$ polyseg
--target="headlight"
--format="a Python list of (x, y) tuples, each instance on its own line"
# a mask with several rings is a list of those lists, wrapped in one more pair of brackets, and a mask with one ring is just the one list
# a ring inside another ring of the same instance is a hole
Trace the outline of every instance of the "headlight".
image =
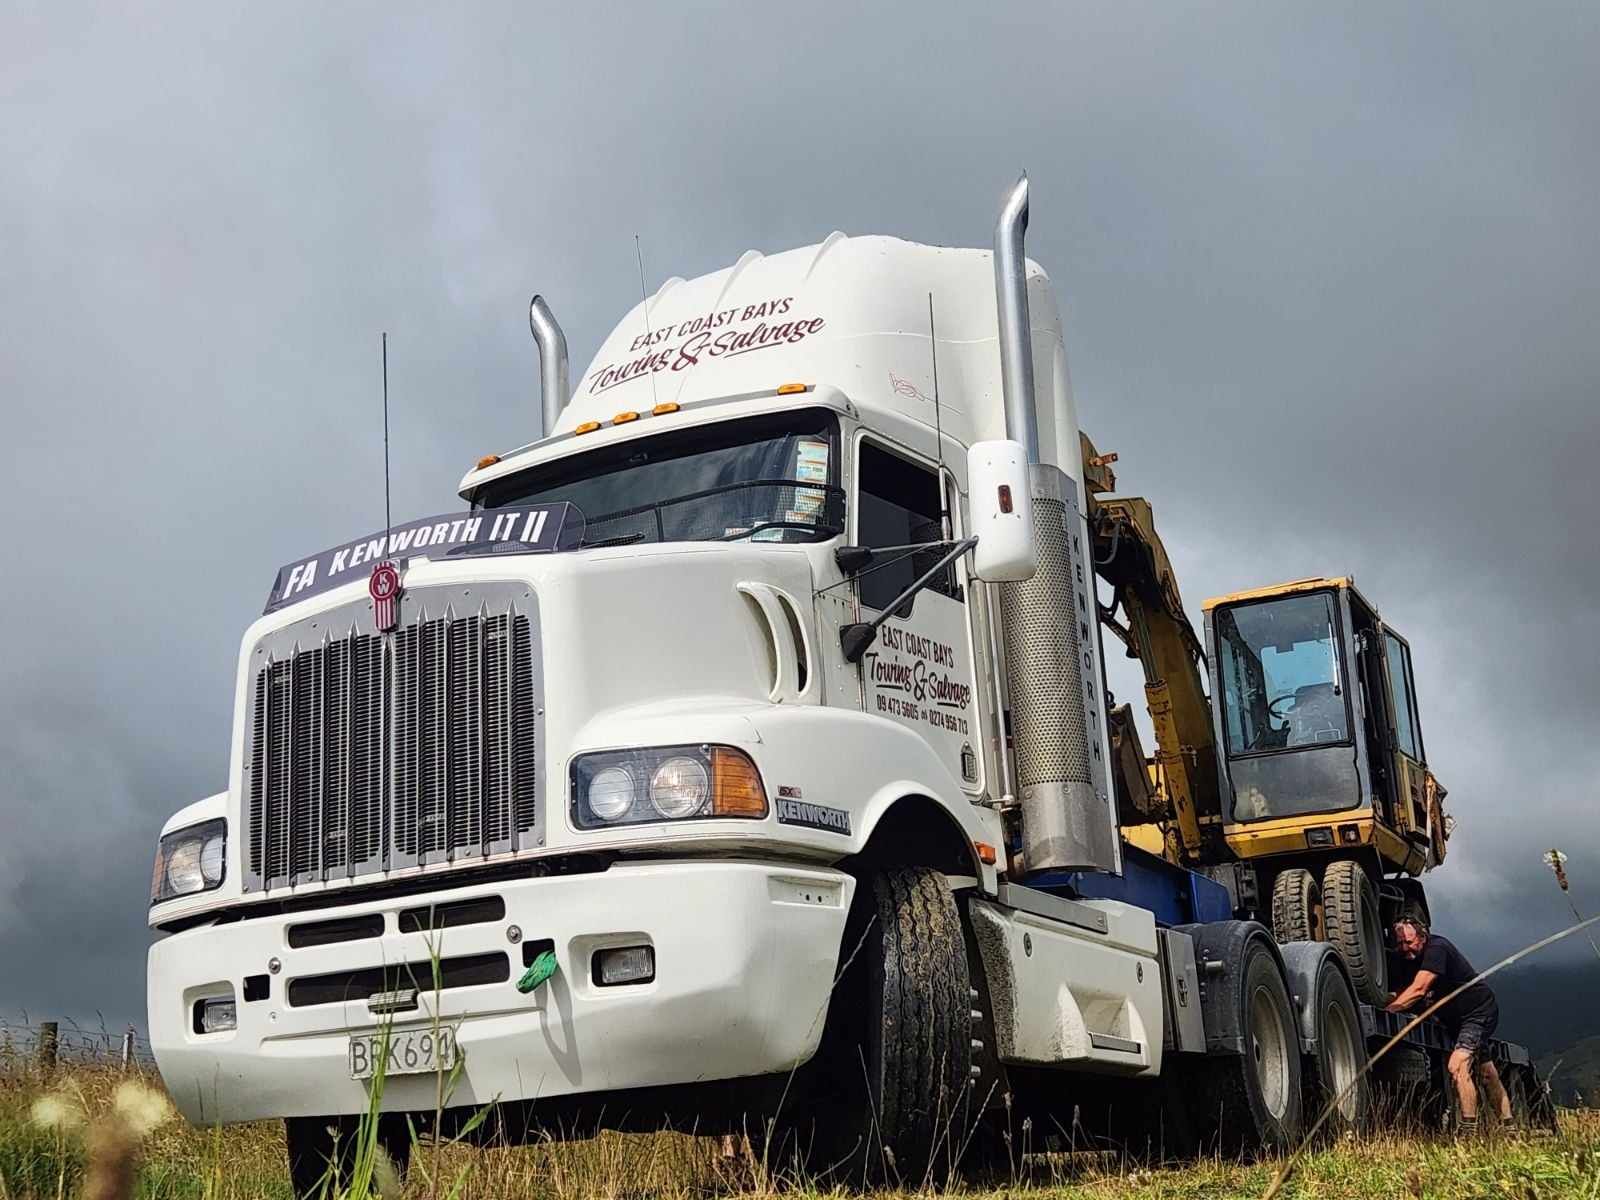
[(767, 816), (768, 804), (762, 781), (751, 759), (741, 751), (727, 746), (698, 745), (608, 752), (579, 756), (571, 765), (572, 809), (575, 825), (586, 830), (625, 824), (703, 818), (759, 818)]
[(166, 834), (160, 841), (152, 881), (151, 904), (216, 888), (223, 882), (225, 872), (226, 820), (215, 819)]

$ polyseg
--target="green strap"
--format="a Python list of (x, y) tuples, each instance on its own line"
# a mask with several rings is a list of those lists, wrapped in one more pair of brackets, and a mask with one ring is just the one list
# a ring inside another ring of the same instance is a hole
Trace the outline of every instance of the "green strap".
[(553, 951), (547, 950), (540, 953), (519, 979), (516, 986), (519, 992), (526, 994), (532, 992), (556, 974), (558, 967), (556, 956)]

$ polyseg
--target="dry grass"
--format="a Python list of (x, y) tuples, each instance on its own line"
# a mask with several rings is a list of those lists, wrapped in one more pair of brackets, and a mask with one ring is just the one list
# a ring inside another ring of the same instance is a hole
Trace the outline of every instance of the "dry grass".
[[(135, 1181), (131, 1194), (151, 1200), (239, 1200), (289, 1196), (281, 1126), (273, 1122), (205, 1132), (174, 1118), (156, 1126), (124, 1163), (106, 1155), (119, 1145), (116, 1089), (128, 1078), (113, 1067), (64, 1068), (52, 1079), (14, 1070), (0, 1078), (0, 1200), (84, 1197), (122, 1200), (121, 1171)], [(819, 1194), (802, 1181), (766, 1179), (742, 1157), (724, 1158), (720, 1141), (664, 1134), (653, 1136), (608, 1135), (577, 1143), (483, 1150), (454, 1146), (422, 1148), (403, 1193), (409, 1200), (454, 1196), (466, 1200), (579, 1200), (628, 1197), (721, 1197)], [(1436, 1197), (1447, 1200), (1475, 1197), (1583, 1197), (1600, 1200), (1600, 1113), (1567, 1112), (1559, 1135), (1513, 1133), (1465, 1142), (1422, 1136), (1353, 1138), (1307, 1155), (1284, 1194), (1302, 1197)], [(1276, 1165), (1209, 1160), (1178, 1168), (1148, 1169), (1110, 1155), (1036, 1155), (1022, 1176), (997, 1187), (963, 1190), (968, 1196), (1140, 1200), (1173, 1200), (1262, 1195)], [(32, 1114), (38, 1100), (53, 1095), (87, 1119), (81, 1128), (41, 1128)], [(138, 1081), (159, 1087), (153, 1077), (135, 1074)], [(97, 1181), (91, 1159), (102, 1168)]]

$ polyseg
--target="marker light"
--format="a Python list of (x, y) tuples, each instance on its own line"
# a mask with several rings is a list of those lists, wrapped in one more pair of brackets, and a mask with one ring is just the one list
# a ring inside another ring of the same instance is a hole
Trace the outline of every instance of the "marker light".
[(481, 470), (497, 464), (501, 461), (500, 457), (496, 454), (491, 453), (483, 456), (477, 461), (475, 469)]
[(778, 395), (791, 395), (805, 392), (807, 389), (807, 384), (796, 382), (780, 385), (776, 390)]
[(680, 405), (675, 402), (663, 402), (654, 406), (652, 410), (652, 415), (657, 416), (667, 415), (680, 411)]
[(574, 435), (580, 435), (593, 432), (602, 427), (599, 421), (586, 421), (577, 425), (574, 430)]
[(630, 410), (626, 410), (615, 415), (612, 420), (612, 425), (618, 425), (631, 422), (638, 420), (640, 414), (636, 411)]

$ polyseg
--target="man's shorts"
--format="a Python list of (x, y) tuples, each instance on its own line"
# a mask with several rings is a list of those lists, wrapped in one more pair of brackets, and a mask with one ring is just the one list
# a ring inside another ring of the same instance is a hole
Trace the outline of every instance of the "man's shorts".
[(1475, 1062), (1480, 1060), (1498, 1024), (1498, 1004), (1489, 1004), (1465, 1015), (1455, 1031), (1455, 1049), (1469, 1052)]

